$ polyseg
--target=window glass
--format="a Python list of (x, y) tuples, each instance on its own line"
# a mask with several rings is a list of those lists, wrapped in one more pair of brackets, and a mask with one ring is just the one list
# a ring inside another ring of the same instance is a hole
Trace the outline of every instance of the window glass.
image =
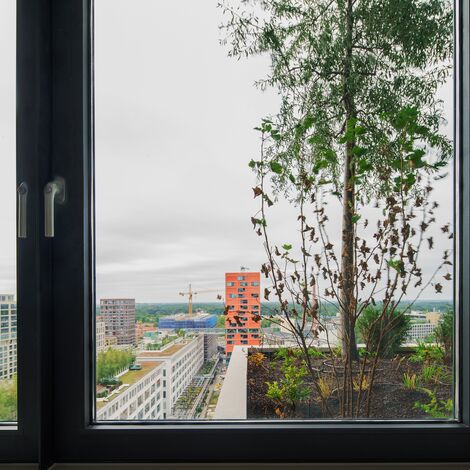
[(445, 420), (454, 418), (454, 243), (452, 46), (453, 12), (451, 1), (414, 0), (409, 2), (300, 0), (296, 2), (223, 0), (165, 2), (158, 0), (95, 0), (95, 18), (96, 358), (96, 420), (229, 419), (311, 419)]
[(14, 1), (1, 1), (0, 6), (0, 60), (2, 64), (2, 72), (0, 76), (0, 100), (2, 104), (0, 108), (0, 198), (1, 202), (0, 223), (0, 373), (0, 421), (17, 421), (17, 318), (16, 295), (16, 156), (15, 145), (16, 103), (15, 105), (16, 77), (15, 73), (16, 65), (16, 6)]

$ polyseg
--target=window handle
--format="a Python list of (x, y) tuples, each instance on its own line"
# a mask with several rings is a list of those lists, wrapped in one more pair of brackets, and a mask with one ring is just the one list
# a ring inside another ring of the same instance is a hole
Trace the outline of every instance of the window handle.
[(54, 237), (55, 231), (55, 203), (61, 204), (65, 204), (65, 179), (58, 177), (45, 185), (44, 192), (45, 227), (45, 237), (50, 238)]
[(17, 189), (18, 198), (17, 219), (17, 234), (18, 238), (27, 238), (27, 201), (28, 187), (25, 182), (21, 182)]

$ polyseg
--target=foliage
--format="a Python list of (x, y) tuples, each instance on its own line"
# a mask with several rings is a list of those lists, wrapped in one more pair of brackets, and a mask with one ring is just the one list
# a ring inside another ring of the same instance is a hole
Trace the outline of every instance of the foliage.
[[(307, 351), (314, 336), (330, 329), (323, 313), (326, 304), (336, 303), (340, 312), (342, 366), (340, 370), (345, 385), (338, 388), (342, 416), (352, 416), (361, 409), (360, 397), (366, 396), (366, 415), (370, 407), (371, 392), (379, 359), (395, 348), (397, 342), (387, 341), (388, 331), (404, 315), (395, 313), (411, 289), (418, 297), (431, 284), (438, 294), (444, 287), (435, 280), (436, 272), (451, 265), (450, 242), (440, 244), (444, 253), (434, 273), (429, 274), (420, 267), (423, 254), (435, 246), (429, 227), (436, 223), (437, 202), (431, 200), (433, 178), (444, 178), (443, 169), (451, 157), (452, 143), (440, 130), (444, 115), (436, 90), (448, 79), (452, 67), (453, 13), (451, 0), (340, 0), (255, 0), (232, 6), (231, 0), (223, 0), (225, 43), (229, 45), (229, 55), (238, 58), (266, 54), (271, 62), (269, 70), (256, 84), (262, 89), (273, 88), (281, 100), (276, 115), (265, 117), (256, 129), (261, 136), (260, 157), (249, 162), (259, 181), (252, 191), (259, 202), (259, 210), (250, 218), (256, 234), (262, 238), (267, 258), (260, 270), (270, 283), (264, 290), (264, 300), (270, 301), (273, 294), (279, 304), (278, 314), (283, 316), (300, 347), (312, 383), (318, 388), (319, 373)], [(298, 239), (274, 241), (270, 215), (283, 198), (295, 208)], [(359, 357), (356, 341), (356, 322), (369, 306), (379, 309), (377, 329), (372, 328), (367, 356)], [(364, 395), (359, 383), (358, 400), (354, 399), (354, 364), (362, 361), (360, 368), (368, 371), (370, 386)], [(338, 204), (343, 212), (337, 221), (329, 221), (328, 203)], [(452, 239), (448, 224), (441, 227), (443, 236)], [(381, 210), (371, 212), (371, 205)], [(443, 278), (450, 281), (450, 272)]]
[(416, 390), (418, 386), (418, 378), (416, 374), (412, 374), (404, 373), (403, 378), (403, 384), (405, 388), (412, 390)]
[(454, 317), (453, 310), (448, 309), (443, 315), (439, 323), (434, 332), (434, 337), (437, 343), (443, 348), (446, 357), (449, 361), (452, 355), (452, 351), (454, 328)]
[(324, 400), (328, 400), (332, 394), (333, 390), (332, 385), (330, 381), (322, 377), (321, 376), (318, 380), (318, 388), (322, 397)]
[(361, 391), (365, 391), (369, 389), (370, 387), (370, 381), (366, 375), (362, 375), (362, 377), (358, 377), (357, 379), (353, 379), (353, 387), (354, 391), (358, 392)]
[(366, 344), (366, 349), (368, 353), (375, 353), (388, 358), (394, 355), (405, 340), (411, 327), (411, 323), (409, 317), (399, 310), (384, 310), (371, 306), (367, 306), (357, 320), (357, 328), (362, 339)]
[(97, 383), (102, 383), (106, 379), (112, 379), (116, 373), (128, 367), (135, 361), (135, 354), (129, 350), (121, 350), (110, 348), (108, 350), (100, 352), (98, 355), (96, 365)]
[(429, 399), (429, 403), (422, 403), (418, 401), (415, 402), (414, 407), (423, 411), (431, 416), (431, 417), (439, 419), (440, 418), (451, 418), (453, 411), (453, 399), (439, 400), (436, 395), (434, 391), (426, 388), (421, 389), (428, 395)]
[(10, 380), (0, 380), (0, 421), (17, 421), (17, 379), (16, 375)]
[(306, 367), (297, 360), (295, 354), (290, 354), (290, 350), (284, 350), (278, 352), (278, 357), (283, 359), (281, 365), (282, 378), (278, 381), (266, 382), (267, 387), (266, 396), (275, 402), (278, 416), (285, 417), (290, 414), (295, 414), (295, 410), (299, 403), (307, 399), (310, 395), (310, 390), (303, 380), (308, 374)]
[(436, 384), (440, 382), (443, 377), (445, 373), (443, 367), (438, 365), (432, 364), (424, 365), (421, 372), (421, 376), (423, 383), (434, 383)]
[(256, 367), (259, 367), (265, 363), (266, 357), (263, 353), (259, 352), (251, 353), (248, 357), (248, 362), (252, 365)]
[(410, 359), (412, 362), (430, 364), (442, 364), (444, 357), (444, 352), (442, 348), (438, 345), (427, 344), (421, 341), (416, 348), (414, 353)]

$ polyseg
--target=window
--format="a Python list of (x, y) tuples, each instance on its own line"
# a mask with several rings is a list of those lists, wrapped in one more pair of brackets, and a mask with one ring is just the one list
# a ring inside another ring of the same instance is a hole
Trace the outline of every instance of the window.
[[(28, 180), (33, 203), (28, 206), (28, 238), (17, 240), (17, 327), (2, 314), (2, 328), (18, 335), (18, 423), (0, 432), (1, 454), (18, 461), (35, 461), (39, 444), (43, 460), (50, 455), (64, 461), (204, 461), (207, 439), (212, 440), (211, 461), (225, 461), (226, 442), (244, 439), (236, 454), (239, 460), (333, 461), (340, 447), (343, 459), (469, 460), (468, 353), (469, 309), (468, 271), (468, 147), (468, 37), (468, 3), (457, 1), (456, 120), (452, 111), (452, 76), (437, 87), (431, 81), (446, 76), (440, 67), (452, 57), (440, 34), (450, 31), (450, 6), (443, 2), (433, 16), (428, 14), (438, 3), (414, 2), (413, 15), (405, 14), (403, 2), (296, 2), (297, 9), (272, 9), (270, 0), (252, 10), (253, 2), (191, 2), (141, 2), (96, 0), (93, 15), (88, 1), (47, 2), (18, 10), (18, 136), (16, 185)], [(44, 183), (63, 176), (67, 189), (65, 205), (57, 199), (53, 240), (42, 233)], [(203, 311), (219, 308), (228, 282), (249, 282), (249, 292), (263, 299), (246, 319), (235, 296), (233, 311)], [(198, 421), (200, 389), (214, 366), (220, 393), (212, 418)], [(220, 422), (223, 387), (231, 381), (243, 391), (231, 395), (247, 399), (246, 407), (230, 407)], [(155, 406), (151, 386), (166, 369), (169, 393)], [(282, 397), (287, 392), (281, 378), (293, 373), (298, 393), (295, 407)], [(240, 333), (227, 343), (219, 320), (235, 329), (258, 330), (242, 340)], [(237, 363), (246, 367), (248, 382), (230, 380)], [(341, 187), (342, 160), (349, 161), (350, 185)], [(219, 277), (211, 277), (210, 269), (221, 260), (230, 261)], [(325, 344), (324, 332), (343, 333), (332, 348)], [(385, 337), (373, 327), (385, 322), (394, 333)], [(349, 373), (350, 379), (342, 388), (334, 369)], [(204, 136), (218, 134), (226, 145), (213, 146)], [(458, 192), (455, 209), (449, 189), (455, 175)], [(184, 454), (175, 455), (174, 436), (185, 443)], [(234, 240), (233, 233), (254, 225), (254, 231)], [(314, 11), (324, 6), (314, 29), (309, 27)], [(226, 237), (208, 239), (200, 233), (206, 229), (213, 235), (223, 231)], [(226, 57), (230, 52), (248, 56), (245, 62)], [(345, 54), (332, 57), (350, 40), (354, 42)], [(294, 41), (299, 46), (286, 57), (282, 51)], [(343, 215), (338, 200), (352, 196)], [(40, 406), (29, 394), (42, 390)], [(457, 324), (459, 341), (453, 343), (452, 325)], [(212, 219), (219, 213), (231, 215), (220, 223)], [(41, 416), (41, 440), (33, 435)], [(351, 14), (343, 5), (353, 9), (352, 21), (337, 25)], [(243, 164), (232, 153), (250, 157)], [(448, 15), (431, 28), (447, 7)], [(213, 66), (216, 55), (227, 64)], [(375, 48), (396, 54), (375, 55)], [(353, 358), (351, 367), (345, 361), (345, 351)], [(296, 347), (298, 339), (306, 339), (306, 347)], [(253, 124), (244, 113), (257, 113)], [(256, 78), (264, 92), (251, 87)], [(211, 205), (200, 204), (209, 192)], [(220, 170), (231, 179), (213, 177)], [(252, 268), (239, 267), (247, 257)], [(300, 299), (281, 302), (292, 293)], [(343, 65), (347, 68), (320, 67), (325, 64)], [(364, 27), (358, 36), (348, 29)], [(177, 138), (169, 139), (177, 122)], [(231, 4), (242, 15), (230, 14)], [(181, 304), (170, 314), (170, 303)], [(54, 439), (47, 431), (54, 422)], [(158, 303), (147, 292), (161, 296)]]

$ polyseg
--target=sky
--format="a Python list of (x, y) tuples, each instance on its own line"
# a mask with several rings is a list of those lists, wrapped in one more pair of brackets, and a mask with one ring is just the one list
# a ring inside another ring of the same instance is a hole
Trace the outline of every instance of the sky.
[[(278, 100), (273, 91), (261, 92), (253, 86), (255, 80), (265, 75), (269, 67), (269, 59), (260, 57), (240, 62), (227, 57), (227, 49), (220, 45), (221, 10), (216, 8), (217, 0), (167, 2), (159, 0), (95, 0), (95, 115), (96, 259), (97, 299), (105, 297), (133, 297), (139, 302), (172, 302), (185, 301), (178, 293), (186, 290), (190, 282), (195, 289), (224, 289), (224, 272), (237, 271), (242, 265), (256, 271), (265, 260), (261, 240), (253, 232), (250, 217), (258, 210), (258, 201), (253, 199), (254, 176), (247, 164), (259, 156), (259, 136), (254, 129), (262, 118), (276, 111)], [(14, 114), (14, 37), (11, 1), (0, 0), (0, 58), (4, 72), (0, 76), (0, 198), (2, 202), (0, 240), (0, 292), (13, 292), (15, 288), (14, 255), (15, 251)], [(270, 220), (274, 240), (286, 244), (296, 238), (295, 212), (286, 204), (280, 204)], [(436, 194), (448, 216), (453, 199), (448, 180), (438, 184)], [(441, 93), (446, 102), (446, 110), (451, 113), (452, 94), (450, 84)], [(437, 251), (425, 259), (424, 268), (430, 270), (436, 263)], [(197, 301), (216, 301), (216, 293), (198, 295)], [(441, 298), (451, 298), (451, 289), (448, 283)], [(331, 219), (335, 220), (340, 208), (333, 205)], [(434, 298), (430, 289), (422, 297)]]

